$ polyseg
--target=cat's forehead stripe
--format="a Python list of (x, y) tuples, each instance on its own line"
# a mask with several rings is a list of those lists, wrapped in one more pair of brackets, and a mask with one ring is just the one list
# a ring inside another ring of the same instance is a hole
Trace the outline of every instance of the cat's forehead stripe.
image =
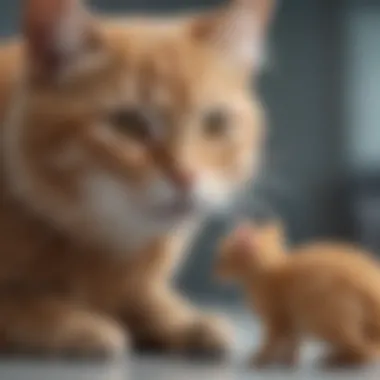
[[(158, 55), (156, 51), (148, 52), (140, 56), (136, 63), (127, 72), (126, 84), (131, 83), (128, 87), (133, 88), (132, 92), (140, 102), (154, 106), (160, 107), (181, 109), (189, 106), (192, 101), (194, 83), (192, 83), (190, 75), (187, 72), (187, 65), (184, 61), (185, 57), (181, 57), (181, 52), (178, 47), (169, 45)], [(125, 59), (128, 60), (128, 54)]]

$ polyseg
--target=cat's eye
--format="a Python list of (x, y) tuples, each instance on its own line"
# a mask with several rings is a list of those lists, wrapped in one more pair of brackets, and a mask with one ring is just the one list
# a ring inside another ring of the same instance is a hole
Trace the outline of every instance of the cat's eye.
[(204, 115), (203, 121), (203, 132), (207, 137), (211, 138), (215, 138), (222, 137), (228, 132), (229, 124), (229, 119), (227, 113), (222, 110), (214, 110)]
[(131, 109), (124, 109), (120, 110), (116, 110), (110, 114), (110, 122), (112, 126), (116, 128), (119, 132), (132, 138), (138, 140), (147, 140), (150, 136), (150, 129), (149, 122), (143, 114), (137, 110)]

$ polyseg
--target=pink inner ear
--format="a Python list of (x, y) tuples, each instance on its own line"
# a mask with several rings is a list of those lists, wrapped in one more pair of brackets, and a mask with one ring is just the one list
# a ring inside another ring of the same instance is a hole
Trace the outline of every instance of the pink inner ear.
[(57, 34), (63, 17), (69, 2), (65, 0), (27, 0), (25, 6), (24, 13), (23, 26), (24, 34), (28, 44), (29, 50), (33, 58), (48, 64), (55, 64), (59, 54), (56, 44)]
[(239, 247), (239, 251), (247, 253), (252, 251), (253, 248), (254, 250), (254, 241), (252, 229), (249, 225), (245, 224), (239, 226), (235, 232), (234, 234), (234, 238), (235, 244)]
[(83, 15), (83, 9), (81, 0), (25, 0), (23, 19), (23, 30), (29, 52), (34, 60), (43, 65), (45, 69), (51, 68), (59, 64), (62, 59), (78, 47), (80, 41), (83, 37), (83, 30), (85, 22)]

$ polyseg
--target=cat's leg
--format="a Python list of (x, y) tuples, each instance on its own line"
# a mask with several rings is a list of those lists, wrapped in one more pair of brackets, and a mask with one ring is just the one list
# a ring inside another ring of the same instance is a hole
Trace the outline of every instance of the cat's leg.
[(273, 319), (269, 317), (265, 322), (265, 330), (263, 342), (256, 353), (255, 352), (252, 358), (250, 364), (256, 367), (262, 367), (274, 364), (285, 365), (283, 366), (291, 367), (295, 366), (299, 361), (300, 345), (301, 341), (299, 336), (294, 329), (292, 329), (291, 324), (284, 319)]
[(126, 320), (138, 348), (172, 352), (182, 354), (187, 354), (219, 356), (228, 352), (232, 342), (231, 327), (223, 320), (216, 316), (203, 314), (195, 309), (172, 289), (160, 286), (139, 295), (139, 299), (128, 303)]
[(267, 366), (276, 363), (278, 359), (279, 355), (284, 339), (284, 330), (277, 325), (273, 323), (268, 323), (265, 327), (265, 331), (264, 338), (257, 352), (254, 353), (250, 361), (250, 365), (259, 368)]
[(9, 298), (0, 300), (0, 347), (4, 352), (15, 353), (23, 353), (43, 355), (57, 355), (111, 357), (121, 354), (126, 347), (127, 339), (125, 331), (112, 319), (76, 307), (70, 304), (54, 299), (39, 298), (35, 299), (21, 297)]
[(281, 348), (279, 356), (279, 363), (289, 367), (293, 367), (297, 365), (299, 361), (300, 357), (300, 348), (301, 344), (300, 337), (295, 333), (289, 332), (287, 336), (284, 339)]
[(347, 320), (341, 319), (341, 322), (334, 328), (325, 331), (325, 338), (332, 348), (331, 352), (324, 357), (321, 364), (326, 367), (357, 366), (368, 364), (380, 360), (380, 355), (379, 347), (364, 334), (361, 323), (347, 323)]
[(335, 348), (326, 356), (324, 358), (322, 362), (323, 366), (329, 368), (340, 367), (359, 366), (373, 363), (379, 360), (379, 350), (371, 345), (364, 345), (359, 345), (347, 347)]

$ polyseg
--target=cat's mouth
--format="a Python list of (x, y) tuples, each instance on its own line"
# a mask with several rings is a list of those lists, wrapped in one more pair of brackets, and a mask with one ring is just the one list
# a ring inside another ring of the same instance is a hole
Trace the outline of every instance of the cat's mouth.
[(166, 199), (153, 199), (152, 203), (148, 204), (148, 212), (153, 218), (158, 219), (168, 218), (169, 219), (177, 219), (195, 216), (203, 216), (223, 212), (233, 199), (232, 195), (232, 191), (227, 191), (225, 184), (216, 183), (218, 184), (210, 187), (206, 181), (206, 185), (200, 186), (194, 186), (193, 190), (186, 193), (173, 194), (171, 197), (166, 197)]
[(227, 208), (230, 203), (230, 198), (221, 200), (216, 197), (213, 199), (209, 199), (206, 197), (198, 197), (193, 195), (178, 198), (165, 202), (157, 204), (150, 209), (154, 217), (159, 218), (175, 218), (175, 219), (187, 217), (189, 216), (206, 215), (222, 212)]
[(173, 200), (173, 201), (162, 204), (158, 206), (154, 207), (153, 212), (154, 216), (161, 218), (168, 218), (183, 217), (196, 212), (196, 207), (194, 202), (187, 198), (185, 199)]

